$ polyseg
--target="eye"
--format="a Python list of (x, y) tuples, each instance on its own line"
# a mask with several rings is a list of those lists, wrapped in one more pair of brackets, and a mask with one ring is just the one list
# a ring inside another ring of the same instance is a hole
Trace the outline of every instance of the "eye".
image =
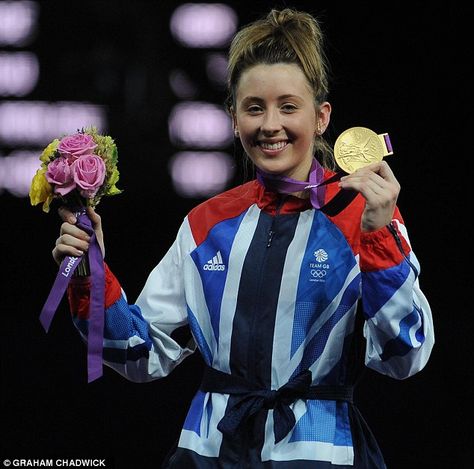
[(285, 113), (290, 113), (294, 112), (298, 109), (297, 106), (291, 103), (286, 103), (282, 105), (281, 108)]
[(247, 112), (251, 114), (257, 114), (261, 112), (262, 112), (262, 107), (258, 105), (254, 104), (247, 107)]

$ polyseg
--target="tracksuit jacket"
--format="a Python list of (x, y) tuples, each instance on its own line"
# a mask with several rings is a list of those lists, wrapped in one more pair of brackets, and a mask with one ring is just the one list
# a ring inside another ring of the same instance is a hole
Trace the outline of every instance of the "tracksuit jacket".
[[(365, 201), (360, 195), (336, 216), (330, 217), (310, 205), (309, 200), (283, 195), (267, 190), (256, 179), (203, 202), (186, 216), (170, 249), (150, 274), (135, 304), (128, 303), (125, 293), (107, 265), (104, 346), (104, 363), (134, 382), (145, 382), (164, 377), (198, 347), (207, 367), (218, 375), (213, 384), (228, 376), (243, 385), (245, 392), (237, 393), (199, 389), (191, 403), (176, 448), (164, 465), (175, 468), (289, 468), (320, 469), (334, 467), (384, 468), (383, 458), (374, 438), (350, 397), (339, 398), (331, 393), (322, 398), (295, 397), (287, 389), (309, 376), (311, 386), (322, 389), (347, 391), (353, 385), (357, 371), (358, 346), (362, 344), (362, 359), (367, 367), (397, 379), (407, 378), (422, 369), (428, 360), (434, 341), (433, 327), (430, 307), (419, 287), (420, 266), (410, 246), (403, 220), (397, 208), (390, 225), (373, 232), (361, 232), (360, 221)], [(87, 341), (89, 283), (86, 279), (75, 279), (68, 289), (73, 321)], [(189, 325), (192, 339), (185, 347), (172, 338), (173, 330)], [(291, 421), (288, 428), (277, 438), (277, 419)], [(328, 201), (338, 189), (333, 184), (325, 192)], [(219, 423), (227, 416), (227, 432)]]

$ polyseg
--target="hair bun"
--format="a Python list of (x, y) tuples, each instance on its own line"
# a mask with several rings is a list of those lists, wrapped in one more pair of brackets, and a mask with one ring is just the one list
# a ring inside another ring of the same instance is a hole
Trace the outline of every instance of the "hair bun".
[(281, 10), (272, 9), (268, 14), (267, 18), (272, 25), (276, 26), (284, 26), (289, 23), (296, 19), (297, 13), (296, 11), (288, 8)]
[(288, 8), (285, 9), (281, 10), (272, 9), (268, 14), (266, 20), (275, 28), (282, 28), (286, 29), (285, 27), (291, 26), (295, 29), (299, 29), (303, 32), (319, 39), (322, 39), (315, 19), (306, 13)]

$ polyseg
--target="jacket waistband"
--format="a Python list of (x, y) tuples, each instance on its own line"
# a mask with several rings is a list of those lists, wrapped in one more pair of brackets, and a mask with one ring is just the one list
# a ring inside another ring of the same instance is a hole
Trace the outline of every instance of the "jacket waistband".
[(310, 370), (304, 370), (292, 378), (284, 385), (277, 390), (261, 389), (241, 377), (226, 373), (208, 366), (206, 366), (200, 387), (200, 391), (228, 394), (236, 397), (233, 403), (226, 410), (225, 416), (220, 421), (217, 428), (229, 437), (234, 436), (251, 416), (264, 409), (273, 409), (275, 443), (279, 442), (288, 434), (295, 425), (296, 421), (290, 405), (298, 399), (315, 399), (345, 401), (353, 404), (353, 386), (333, 385), (311, 385), (312, 378)]

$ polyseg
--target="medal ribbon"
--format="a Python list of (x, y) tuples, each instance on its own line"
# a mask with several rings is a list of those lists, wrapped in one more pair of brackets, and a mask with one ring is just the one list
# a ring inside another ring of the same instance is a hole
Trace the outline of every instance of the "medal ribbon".
[(314, 157), (313, 159), (308, 181), (301, 181), (277, 174), (269, 174), (257, 168), (256, 172), (258, 181), (263, 184), (266, 188), (280, 193), (289, 194), (306, 190), (309, 190), (311, 205), (315, 208), (330, 216), (335, 216), (350, 204), (357, 195), (357, 191), (341, 189), (331, 200), (324, 204), (326, 189), (326, 185), (339, 181), (346, 173), (342, 172), (338, 172), (323, 181), (324, 169)]
[[(75, 214), (78, 220), (76, 226), (88, 233), (91, 238), (88, 253), (91, 281), (87, 348), (88, 346), (88, 383), (97, 379), (103, 375), (102, 364), (103, 336), (104, 324), (105, 273), (102, 253), (90, 220), (86, 213), (83, 211)], [(83, 257), (66, 256), (62, 262), (52, 288), (40, 314), (40, 322), (47, 333), (50, 325), (72, 277)]]

